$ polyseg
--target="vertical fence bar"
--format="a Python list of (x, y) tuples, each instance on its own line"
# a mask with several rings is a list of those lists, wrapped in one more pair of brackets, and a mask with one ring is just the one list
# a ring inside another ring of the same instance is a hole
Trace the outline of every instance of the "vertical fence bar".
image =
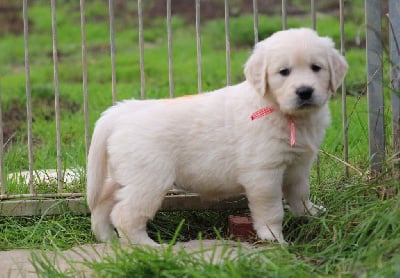
[(90, 141), (89, 118), (88, 99), (87, 76), (87, 69), (86, 46), (86, 34), (85, 11), (85, 0), (80, 0), (80, 6), (81, 28), (81, 33), (82, 55), (82, 71), (83, 93), (84, 109), (84, 113), (85, 145), (85, 157), (87, 163), (87, 158), (88, 154)]
[[(312, 28), (314, 30), (316, 30), (316, 10), (315, 1), (313, 0), (311, 0), (310, 8), (311, 10)], [(317, 179), (317, 183), (320, 184), (321, 182), (321, 164), (320, 155), (318, 154), (316, 158), (316, 165)]]
[(5, 195), (6, 191), (5, 190), (5, 185), (4, 172), (5, 174), (4, 167), (4, 151), (3, 146), (4, 142), (3, 133), (3, 124), (2, 113), (3, 115), (2, 106), (2, 98), (1, 83), (1, 79), (0, 82), (0, 193), (1, 195)]
[(58, 62), (57, 39), (57, 32), (56, 9), (56, 5), (55, 0), (51, 0), (52, 27), (53, 56), (54, 74), (54, 79), (55, 101), (55, 108), (56, 130), (57, 157), (57, 177), (58, 191), (61, 192), (63, 191), (62, 176), (62, 162), (61, 139), (60, 116), (59, 86), (58, 73)]
[(256, 44), (258, 43), (259, 35), (258, 29), (259, 25), (258, 18), (258, 0), (253, 0), (253, 19), (254, 37), (254, 43)]
[(367, 88), (368, 104), (369, 147), (371, 170), (374, 172), (381, 172), (384, 159), (385, 147), (384, 111), (383, 91), (382, 80), (383, 82), (382, 63), (382, 36), (381, 32), (382, 28), (381, 15), (381, 11), (382, 5), (380, 0), (365, 0), (366, 22), (366, 40), (367, 62)]
[(31, 86), (31, 74), (29, 58), (29, 41), (28, 36), (29, 38), (28, 27), (28, 5), (27, 0), (23, 1), (22, 9), (24, 25), (24, 37), (25, 59), (25, 80), (26, 102), (26, 119), (28, 127), (28, 152), (29, 174), (29, 191), (32, 195), (34, 193), (35, 189), (33, 185), (33, 156), (32, 121), (32, 109)]
[[(345, 176), (349, 178), (349, 169), (348, 164), (349, 160), (348, 147), (348, 130), (347, 107), (347, 99), (346, 92), (345, 81), (343, 81), (341, 86), (342, 108), (342, 118), (343, 140), (343, 153), (344, 161), (346, 162), (345, 167)], [(342, 55), (344, 56), (345, 54), (345, 41), (344, 32), (345, 34), (344, 25), (344, 0), (340, 0), (339, 2), (340, 24), (340, 50)]]
[(168, 45), (168, 62), (169, 82), (169, 93), (171, 98), (174, 97), (174, 89), (173, 68), (173, 57), (172, 40), (171, 11), (171, 0), (167, 0), (167, 25)]
[(392, 131), (393, 147), (395, 154), (395, 158), (400, 159), (400, 2), (397, 0), (389, 0), (389, 20), (390, 32), (389, 36), (390, 44), (390, 50), (391, 72), (391, 81), (392, 91), (391, 95), (392, 111)]
[(282, 28), (283, 30), (287, 29), (287, 5), (286, 0), (282, 0)]
[(28, 135), (27, 142), (28, 152), (29, 174), (29, 180), (28, 180), (30, 192), (32, 194), (34, 193), (33, 164), (33, 146), (32, 123), (31, 95), (30, 76), (30, 71), (29, 48), (29, 42), (28, 35), (29, 37), (28, 26), (28, 16), (27, 11), (28, 7), (27, 0), (23, 0), (23, 16), (24, 34), (25, 64), (26, 94), (26, 98), (27, 120), (27, 127)]
[(231, 72), (230, 43), (230, 23), (229, 25), (230, 18), (230, 14), (229, 1), (227, 0), (225, 0), (225, 29), (226, 49), (226, 82), (228, 86), (231, 84)]
[(145, 86), (145, 82), (144, 61), (144, 47), (143, 30), (143, 26), (142, 5), (142, 0), (138, 0), (138, 19), (139, 39), (139, 48), (140, 70), (141, 90), (141, 99), (145, 99), (146, 97)]
[(25, 80), (26, 102), (26, 119), (28, 127), (28, 152), (29, 174), (29, 191), (32, 195), (34, 193), (35, 189), (33, 185), (33, 150), (32, 127), (32, 110), (31, 87), (31, 74), (29, 58), (29, 44), (28, 35), (29, 37), (28, 28), (28, 4), (27, 0), (23, 1), (22, 9), (24, 25), (24, 37), (25, 59)]
[(200, 14), (200, 0), (196, 0), (195, 5), (196, 3), (196, 38), (197, 58), (197, 67), (198, 87), (198, 93), (202, 93), (202, 64), (201, 45), (201, 33)]
[(316, 30), (316, 5), (315, 0), (311, 0), (311, 9), (312, 25), (312, 29), (315, 30)]
[(116, 80), (116, 75), (115, 54), (115, 49), (114, 20), (114, 15), (113, 0), (109, 0), (109, 19), (110, 39), (111, 64), (112, 84), (112, 100), (114, 105), (117, 101), (117, 97)]

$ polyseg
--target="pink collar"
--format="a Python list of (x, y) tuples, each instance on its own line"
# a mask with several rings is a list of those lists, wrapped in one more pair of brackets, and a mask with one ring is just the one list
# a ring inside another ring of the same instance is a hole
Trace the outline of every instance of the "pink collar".
[[(258, 110), (251, 115), (251, 120), (254, 120), (258, 118), (262, 117), (276, 111), (274, 107), (270, 106), (266, 107), (265, 107)], [(291, 116), (287, 116), (290, 126), (290, 145), (291, 147), (295, 147), (296, 141), (296, 131), (294, 122)]]

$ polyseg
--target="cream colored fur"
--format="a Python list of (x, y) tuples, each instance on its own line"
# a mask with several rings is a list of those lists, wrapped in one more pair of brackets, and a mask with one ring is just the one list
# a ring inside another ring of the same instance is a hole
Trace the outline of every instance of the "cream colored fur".
[[(157, 244), (147, 236), (146, 225), (160, 207), (165, 194), (175, 184), (183, 189), (200, 193), (205, 198), (222, 198), (246, 192), (257, 236), (261, 239), (284, 242), (282, 231), (283, 210), (282, 203), (283, 197), (294, 213), (300, 215), (307, 213), (316, 214), (321, 207), (314, 205), (309, 199), (309, 172), (330, 119), (327, 102), (342, 81), (347, 70), (347, 63), (337, 51), (329, 38), (319, 37), (313, 30), (302, 28), (281, 31), (258, 43), (245, 66), (245, 81), (236, 85), (194, 96), (157, 100), (129, 100), (121, 102), (105, 111), (96, 124), (89, 153), (87, 173), (87, 200), (92, 213), (92, 227), (97, 239), (108, 242), (114, 235), (114, 226), (122, 238), (134, 244)], [(276, 111), (252, 121), (250, 117), (254, 112), (265, 107), (274, 107)], [(296, 147), (290, 147), (290, 127), (288, 116), (292, 118), (296, 128)], [(301, 100), (297, 92), (300, 87), (313, 88), (312, 96), (306, 101)]]

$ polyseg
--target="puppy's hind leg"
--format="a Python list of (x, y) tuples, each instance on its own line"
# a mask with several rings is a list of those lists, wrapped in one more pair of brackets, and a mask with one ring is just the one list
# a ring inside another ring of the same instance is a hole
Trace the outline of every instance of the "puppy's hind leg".
[(112, 240), (115, 236), (114, 229), (110, 218), (110, 214), (115, 203), (115, 198), (114, 193), (120, 186), (109, 178), (105, 183), (105, 185), (101, 194), (98, 204), (92, 209), (91, 213), (91, 217), (92, 229), (97, 239), (103, 242), (107, 242)]
[(115, 234), (113, 230), (113, 226), (110, 219), (110, 215), (114, 202), (112, 199), (109, 199), (94, 208), (91, 213), (91, 217), (92, 229), (96, 237), (100, 241), (105, 242), (109, 242), (114, 238)]
[(170, 181), (161, 186), (155, 186), (155, 184), (147, 182), (147, 184), (142, 183), (138, 183), (134, 185), (131, 184), (123, 187), (117, 192), (116, 197), (118, 201), (111, 212), (111, 219), (113, 224), (116, 228), (123, 242), (134, 244), (157, 246), (159, 245), (148, 236), (146, 229), (147, 221), (153, 218), (155, 214), (161, 205), (167, 190), (171, 188), (173, 184), (173, 180), (169, 179), (164, 179)]

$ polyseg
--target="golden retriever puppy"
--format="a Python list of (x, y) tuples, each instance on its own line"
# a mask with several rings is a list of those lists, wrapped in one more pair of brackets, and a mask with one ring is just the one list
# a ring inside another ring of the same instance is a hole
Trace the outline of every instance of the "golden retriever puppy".
[(335, 49), (331, 39), (319, 36), (313, 30), (302, 28), (281, 31), (258, 43), (245, 65), (244, 71), (246, 79), (242, 83), (195, 96), (156, 100), (129, 100), (121, 102), (105, 111), (96, 124), (89, 153), (87, 169), (87, 200), (92, 213), (92, 227), (97, 239), (108, 242), (113, 236), (115, 227), (122, 239), (131, 243), (157, 245), (147, 235), (146, 224), (161, 206), (165, 193), (175, 185), (185, 190), (199, 193), (205, 198), (224, 198), (242, 193), (246, 193), (257, 236), (263, 240), (274, 240), (285, 243), (282, 231), (283, 210), (282, 197), (286, 200), (293, 212), (299, 216), (306, 213), (315, 214), (322, 208), (313, 204), (309, 199), (309, 170), (316, 156), (330, 118), (327, 102), (343, 80), (348, 67), (346, 61)]

